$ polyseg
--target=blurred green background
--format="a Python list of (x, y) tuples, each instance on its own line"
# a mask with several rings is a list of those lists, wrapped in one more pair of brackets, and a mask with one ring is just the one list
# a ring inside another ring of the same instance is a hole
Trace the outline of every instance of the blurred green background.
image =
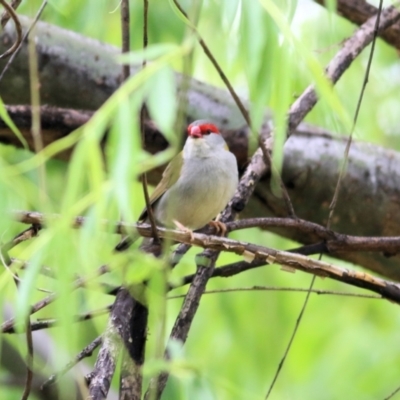
[[(200, 249), (192, 249), (173, 273), (165, 272), (165, 263), (142, 255), (133, 250), (116, 257), (111, 251), (120, 238), (100, 228), (102, 218), (117, 220), (122, 214), (127, 222), (134, 221), (143, 206), (141, 186), (135, 181), (143, 169), (138, 160), (151, 160), (151, 156), (141, 151), (135, 111), (144, 95), (142, 80), (138, 89), (129, 94), (130, 106), (115, 104), (114, 113), (103, 121), (87, 126), (70, 163), (53, 160), (25, 171), (21, 163), (32, 159), (32, 153), (0, 145), (0, 209), (4, 217), (13, 208), (62, 213), (63, 218), (42, 232), (39, 238), (15, 248), (11, 256), (31, 261), (30, 269), (21, 273), (22, 282), (18, 291), (10, 273), (4, 269), (0, 275), (1, 302), (11, 306), (21, 323), (29, 306), (46, 295), (34, 289), (45, 288), (60, 294), (60, 300), (38, 313), (37, 318), (57, 317), (62, 325), (49, 331), (50, 358), (44, 362), (36, 361), (36, 369), (46, 376), (61, 368), (91, 340), (104, 331), (107, 316), (82, 323), (72, 323), (74, 315), (111, 304), (114, 298), (102, 294), (98, 279), (92, 281), (91, 290), (71, 291), (71, 283), (77, 275), (91, 277), (100, 265), (108, 263), (114, 271), (99, 280), (117, 285), (122, 281), (139, 282), (145, 278), (151, 280), (150, 320), (146, 370), (150, 376), (157, 367), (157, 342), (167, 338), (183, 299), (163, 300), (164, 278), (175, 281), (195, 270), (194, 256)], [(284, 116), (290, 104), (317, 76), (355, 28), (352, 24), (310, 1), (274, 1), (205, 0), (201, 2), (181, 0), (182, 7), (194, 13), (199, 4), (198, 29), (239, 93), (253, 101), (252, 115), (257, 124), (266, 105), (274, 111), (278, 129), (277, 166), (281, 153)], [(305, 293), (248, 291), (204, 295), (184, 349), (174, 346), (170, 380), (163, 399), (263, 399), (285, 350), (305, 298)], [(382, 300), (312, 294), (293, 346), (269, 399), (383, 399), (400, 384), (398, 369), (398, 333), (400, 325), (396, 306)], [(369, 81), (354, 138), (400, 150), (398, 96), (400, 87), (398, 53), (378, 39)], [(42, 20), (118, 46), (121, 42), (119, 0), (51, 0), (43, 14)], [(319, 86), (322, 99), (305, 120), (340, 135), (346, 133), (357, 103), (368, 57), (368, 48), (342, 77), (332, 96), (324, 83)], [(312, 277), (301, 273), (288, 273), (273, 265), (250, 271), (228, 279), (216, 278), (209, 282), (207, 290), (259, 286), (308, 288)], [(149, 14), (149, 44), (172, 43), (179, 47), (192, 34), (168, 1), (151, 0)], [(192, 73), (195, 78), (220, 87), (224, 84), (198, 45), (193, 45)], [(253, 229), (234, 233), (230, 237), (286, 250), (297, 245), (272, 234)], [(131, 0), (131, 28), (132, 50), (140, 50), (142, 41), (142, 1)], [(3, 368), (0, 372), (0, 392), (3, 399), (20, 399), (21, 389), (6, 383), (10, 373)], [(25, 228), (3, 217), (1, 233), (3, 243)], [(362, 292), (329, 280), (317, 278), (315, 288), (351, 292)], [(68, 228), (69, 217), (82, 214), (89, 216), (90, 223), (78, 232)], [(111, 124), (110, 140), (105, 161), (100, 154), (101, 131), (105, 124)], [(19, 13), (33, 17), (41, 0), (25, 0), (18, 9)], [(186, 53), (159, 67), (162, 71), (183, 70)], [(24, 357), (26, 351), (23, 335), (4, 336)], [(53, 267), (58, 280), (42, 277), (38, 272), (42, 264)], [(65, 399), (70, 398), (70, 377), (61, 380), (60, 389)], [(228, 264), (240, 258), (222, 253), (217, 265)], [(168, 295), (184, 294), (187, 288), (179, 288)], [(160, 164), (172, 155), (166, 152), (156, 163)], [(164, 102), (173, 97), (173, 90), (164, 94)], [(96, 355), (83, 362), (91, 367)], [(118, 380), (114, 378), (113, 389), (118, 391)], [(133, 135), (121, 134), (122, 126)], [(170, 137), (173, 152), (175, 141)]]

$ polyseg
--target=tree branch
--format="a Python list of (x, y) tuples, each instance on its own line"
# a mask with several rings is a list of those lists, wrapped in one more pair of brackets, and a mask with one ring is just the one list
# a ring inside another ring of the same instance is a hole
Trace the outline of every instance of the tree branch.
[[(294, 236), (298, 235), (301, 236), (307, 235), (314, 243), (323, 241), (325, 250), (329, 254), (334, 256), (344, 252), (360, 252), (364, 251), (384, 253), (386, 257), (397, 255), (400, 251), (400, 236), (360, 236), (348, 235), (328, 229), (321, 225), (303, 219), (281, 218), (272, 217), (268, 218), (259, 217), (227, 222), (226, 224), (228, 232), (256, 227), (265, 229), (278, 228), (284, 228), (292, 231)], [(117, 234), (127, 234), (128, 232), (137, 231), (140, 236), (147, 237), (152, 237), (148, 224), (132, 224), (119, 221), (115, 222), (105, 220), (103, 223), (104, 229)], [(54, 214), (47, 215), (38, 212), (28, 211), (15, 211), (13, 214), (14, 219), (25, 224), (45, 226), (47, 221), (59, 219), (60, 215)], [(167, 237), (169, 232), (174, 232), (170, 239), (180, 242), (190, 244), (197, 244), (183, 240), (181, 236), (174, 234), (181, 231), (170, 231), (164, 229), (161, 237)], [(77, 229), (83, 226), (87, 222), (87, 217), (76, 217), (71, 223), (71, 227)], [(238, 213), (244, 205), (239, 196), (235, 196), (232, 200), (232, 206)], [(253, 169), (251, 177), (257, 176)], [(248, 190), (252, 188), (247, 186), (243, 189)], [(158, 231), (163, 230), (160, 227)]]
[[(43, 23), (37, 23), (37, 48), (41, 62), (45, 63), (46, 69), (41, 70), (42, 96), (47, 102), (63, 106), (86, 107), (96, 108), (118, 87), (118, 71), (112, 57), (120, 50)], [(349, 171), (344, 180), (336, 216), (332, 229), (353, 235), (394, 236), (400, 234), (400, 227), (392, 221), (400, 220), (400, 196), (395, 183), (400, 179), (400, 155), (392, 151), (362, 143), (354, 143), (350, 152)], [(301, 218), (324, 224), (327, 212), (326, 205), (332, 198), (332, 187), (337, 179), (337, 170), (343, 155), (344, 146), (341, 138), (336, 138), (328, 133), (305, 125), (299, 127), (300, 134), (292, 135), (284, 147), (285, 155), (282, 175), (297, 214)], [(244, 121), (226, 91), (192, 81), (189, 88), (187, 118), (192, 120), (208, 116), (215, 119), (222, 129), (231, 149), (236, 154), (240, 168), (244, 167), (247, 161), (248, 137)], [(89, 118), (91, 114), (74, 110), (60, 111), (57, 116), (47, 115), (44, 108), (42, 120), (44, 141), (46, 145), (67, 134)], [(4, 100), (13, 103), (29, 103), (27, 92), (18, 87), (28, 84), (26, 49), (23, 44), (22, 54), (16, 59), (8, 73), (8, 77), (0, 83), (0, 88)], [(269, 190), (269, 177), (264, 177), (256, 188), (249, 207), (242, 213), (243, 217), (261, 216), (265, 217), (287, 215), (282, 201)], [(337, 255), (342, 259), (359, 264), (393, 279), (400, 279), (400, 257), (387, 258), (377, 254), (360, 253), (352, 254)], [(146, 149), (154, 153), (167, 147), (167, 143), (155, 126), (150, 121), (146, 129)], [(292, 230), (279, 229), (275, 232), (306, 244), (313, 240), (307, 235), (294, 235)], [(0, 127), (0, 141), (20, 146), (12, 132)], [(0, 47), (14, 38), (11, 24), (0, 36)], [(68, 57), (58, 52), (60, 41), (67, 44), (68, 48), (73, 48)], [(149, 181), (154, 184), (160, 179), (161, 168), (149, 174)], [(31, 138), (29, 117), (24, 119), (26, 138)], [(70, 81), (78, 82), (74, 89), (65, 83)], [(29, 116), (29, 110), (22, 108), (21, 115)], [(88, 59), (83, 60), (75, 55), (84, 53)], [(13, 117), (18, 118), (18, 109), (14, 109)], [(27, 26), (29, 21), (21, 17), (22, 23)], [(68, 159), (68, 152), (61, 156)], [(62, 120), (58, 126), (53, 122)], [(357, 207), (348, 206), (357, 203)]]
[[(342, 47), (330, 62), (326, 69), (326, 76), (334, 83), (336, 83), (354, 60), (369, 43), (373, 40), (375, 29), (377, 16), (375, 15), (370, 18), (353, 34), (351, 38), (347, 39)], [(304, 118), (307, 113), (313, 108), (317, 101), (317, 96), (315, 87), (312, 83), (293, 104), (290, 109), (289, 114), (288, 135), (290, 136), (298, 125)], [(390, 6), (381, 11), (380, 20), (378, 30), (378, 34), (384, 31), (400, 19), (400, 14), (394, 6)]]
[[(131, 338), (135, 340), (144, 340), (144, 336), (139, 338), (132, 337), (131, 332), (132, 328), (131, 321), (131, 316), (135, 307), (139, 305), (126, 288), (121, 288), (117, 294), (111, 313), (108, 325), (106, 331), (103, 336), (103, 343), (98, 355), (94, 369), (89, 378), (90, 382), (89, 387), (89, 398), (95, 400), (105, 399), (107, 396), (116, 365), (117, 359), (123, 346), (125, 346), (134, 361), (138, 361), (144, 354), (136, 354), (131, 352), (132, 349), (138, 349), (136, 342), (134, 346), (128, 342)], [(144, 331), (147, 325), (147, 313), (146, 315), (144, 329)], [(136, 331), (139, 328), (135, 327)]]
[[(202, 233), (190, 233), (177, 230), (171, 230), (163, 228), (157, 228), (158, 233), (161, 238), (167, 238), (174, 241), (217, 251), (225, 251), (235, 253), (244, 257), (246, 261), (233, 264), (225, 268), (218, 268), (210, 276), (229, 276), (247, 269), (273, 262), (285, 266), (321, 276), (327, 276), (333, 279), (377, 292), (384, 297), (396, 302), (400, 302), (400, 297), (391, 298), (391, 289), (384, 296), (381, 287), (398, 287), (395, 283), (372, 277), (366, 273), (348, 270), (331, 264), (309, 258), (302, 255), (269, 248), (227, 238), (209, 235)], [(258, 221), (261, 225), (294, 227), (301, 232), (311, 232), (323, 239), (327, 239), (325, 246), (347, 251), (351, 248), (362, 250), (367, 248), (371, 251), (400, 251), (400, 237), (390, 237), (384, 238), (370, 237), (362, 238), (339, 234), (307, 221), (271, 218), (232, 222), (227, 225), (231, 228), (255, 226)], [(147, 224), (122, 224), (118, 222), (114, 225), (119, 232), (124, 232), (127, 226), (131, 229), (136, 228), (139, 234), (145, 237), (152, 237), (151, 227)], [(45, 219), (41, 213), (26, 212), (20, 214), (26, 223), (44, 223)], [(85, 218), (79, 217), (77, 226), (81, 226), (85, 222)], [(186, 277), (183, 283), (190, 283), (194, 279)], [(375, 282), (370, 288), (371, 282)]]
[[(365, 23), (368, 19), (377, 14), (378, 9), (364, 0), (336, 0), (336, 5), (338, 14), (358, 25)], [(379, 36), (390, 45), (400, 50), (400, 22), (396, 22), (386, 30), (379, 33)], [(327, 2), (326, 0), (313, 0), (318, 3), (325, 6)]]
[(42, 390), (53, 384), (58, 380), (60, 376), (64, 375), (67, 372), (83, 359), (91, 356), (96, 348), (101, 345), (102, 341), (102, 336), (100, 336), (95, 339), (88, 345), (77, 355), (73, 361), (71, 361), (59, 372), (50, 376), (41, 386), (41, 390)]

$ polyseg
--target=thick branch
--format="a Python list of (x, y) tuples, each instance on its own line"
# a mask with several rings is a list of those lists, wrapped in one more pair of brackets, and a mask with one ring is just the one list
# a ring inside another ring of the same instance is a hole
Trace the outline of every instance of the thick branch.
[[(44, 147), (59, 139), (67, 135), (87, 122), (94, 113), (91, 111), (84, 111), (72, 109), (66, 109), (49, 106), (43, 106), (40, 108), (41, 126), (41, 133)], [(20, 130), (28, 145), (30, 150), (34, 152), (34, 147), (33, 138), (31, 133), (32, 119), (32, 111), (30, 106), (22, 105), (15, 105), (11, 106), (5, 106), (11, 118)], [(21, 142), (7, 126), (4, 121), (0, 119), (0, 143), (9, 144), (18, 147), (22, 146)], [(58, 158), (68, 160), (71, 154), (72, 149), (58, 155)]]
[[(36, 36), (35, 40), (39, 64), (40, 92), (43, 102), (50, 105), (67, 108), (96, 110), (120, 85), (122, 79), (120, 66), (115, 61), (120, 49), (43, 22), (38, 22), (35, 30)], [(225, 90), (215, 88), (192, 79), (187, 98), (187, 120), (194, 120), (202, 118), (206, 115), (217, 122), (220, 127), (227, 129), (237, 128), (245, 126), (245, 122), (235, 104)], [(29, 86), (29, 79), (27, 45), (23, 44), (20, 54), (16, 58), (0, 84), (0, 93), (5, 104), (30, 104), (29, 92), (24, 89)], [(16, 40), (13, 26), (7, 25), (4, 31), (0, 33), (0, 53), (7, 49), (8, 44)], [(20, 16), (21, 23), (25, 32), (30, 23), (30, 20)], [(177, 73), (176, 78), (178, 89), (181, 82), (181, 76)], [(132, 73), (138, 72), (140, 66), (131, 68)], [(4, 62), (0, 60), (0, 69), (4, 68)]]
[(148, 308), (140, 303), (132, 297), (133, 301), (133, 305), (129, 312), (129, 320), (127, 329), (125, 330), (123, 338), (126, 350), (123, 355), (122, 368), (120, 379), (120, 399), (139, 400), (141, 399), (142, 387), (142, 374), (141, 369), (143, 365), (147, 330)]
[[(117, 49), (40, 22), (37, 31), (37, 47), (39, 52), (42, 96), (48, 103), (64, 106), (97, 108), (118, 86), (118, 69), (113, 59)], [(398, 153), (362, 143), (354, 143), (350, 153), (349, 172), (344, 180), (332, 228), (340, 232), (363, 236), (400, 236), (400, 226), (394, 222), (400, 220), (398, 181), (400, 177), (400, 157)], [(298, 217), (322, 224), (326, 224), (327, 206), (332, 198), (332, 189), (337, 179), (337, 171), (343, 156), (344, 145), (342, 140), (306, 126), (300, 126), (301, 136), (293, 135), (285, 145), (285, 158), (283, 170), (283, 179), (288, 189)], [(188, 96), (188, 119), (212, 117), (220, 124), (232, 150), (238, 158), (240, 166), (244, 166), (247, 159), (247, 131), (236, 107), (226, 92), (192, 80)], [(4, 99), (10, 103), (29, 103), (28, 95), (24, 89), (28, 82), (26, 48), (16, 60), (12, 69), (0, 84), (0, 90)], [(249, 205), (243, 213), (243, 217), (263, 217), (287, 215), (283, 202), (270, 191), (268, 176), (258, 184)], [(339, 257), (366, 267), (394, 279), (400, 279), (400, 257), (388, 258), (378, 254), (360, 253), (353, 254), (347, 253)], [(62, 136), (78, 122), (86, 119), (88, 114), (72, 111), (78, 114), (74, 123), (62, 118), (58, 129), (46, 129), (42, 119), (47, 144)], [(166, 141), (153, 125), (149, 124), (146, 130), (146, 147), (154, 153), (168, 146)], [(293, 230), (280, 229), (275, 232), (307, 244), (314, 241), (309, 234), (294, 235)], [(11, 24), (4, 33), (0, 34), (0, 49), (13, 39)], [(16, 140), (10, 132), (0, 128), (0, 141), (16, 144)], [(161, 169), (149, 174), (149, 179), (153, 184), (159, 180)], [(58, 42), (64, 43), (65, 49), (60, 54)], [(85, 53), (86, 59), (76, 56)], [(71, 86), (65, 82), (77, 82)], [(30, 136), (28, 128), (25, 135)]]
[(118, 293), (112, 309), (107, 329), (103, 336), (103, 342), (97, 358), (94, 370), (90, 375), (89, 398), (95, 400), (105, 399), (107, 396), (116, 365), (117, 359), (120, 352), (124, 345), (131, 345), (124, 342), (131, 339), (131, 332), (130, 317), (135, 306), (135, 301), (126, 289), (122, 288)]

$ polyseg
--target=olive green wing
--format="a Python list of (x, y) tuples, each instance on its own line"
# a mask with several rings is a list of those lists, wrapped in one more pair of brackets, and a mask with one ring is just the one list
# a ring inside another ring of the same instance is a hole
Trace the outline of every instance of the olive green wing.
[[(180, 151), (170, 162), (164, 171), (161, 180), (150, 196), (150, 204), (153, 208), (156, 203), (169, 188), (176, 183), (179, 178), (180, 174), (183, 164), (183, 155)], [(145, 220), (147, 217), (147, 211), (146, 206), (141, 213), (138, 220), (141, 221)]]

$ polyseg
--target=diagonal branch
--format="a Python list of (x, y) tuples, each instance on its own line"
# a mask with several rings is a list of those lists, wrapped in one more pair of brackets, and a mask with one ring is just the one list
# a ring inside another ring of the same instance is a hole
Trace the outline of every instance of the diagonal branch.
[[(378, 8), (364, 0), (336, 0), (336, 6), (338, 14), (358, 25), (362, 25), (364, 23), (370, 18), (378, 13)], [(379, 36), (390, 45), (400, 50), (400, 23), (396, 22), (386, 30), (379, 33)], [(326, 0), (313, 0), (321, 5), (326, 5), (330, 3)]]
[[(2, 54), (0, 55), (0, 59), (3, 58), (7, 57), (11, 55), (16, 52), (19, 46), (22, 41), (22, 29), (20, 21), (14, 10), (12, 6), (7, 3), (6, 0), (0, 0), (0, 4), (4, 7), (6, 12), (13, 21), (15, 25), (17, 34), (17, 38), (11, 47), (6, 51)], [(2, 27), (4, 28), (5, 23), (8, 21), (4, 18), (6, 18), (3, 14), (2, 17)]]
[[(355, 59), (367, 45), (371, 43), (374, 37), (377, 16), (375, 15), (367, 20), (344, 44), (343, 46), (330, 62), (326, 68), (326, 77), (335, 84)], [(307, 113), (315, 106), (318, 98), (314, 85), (310, 85), (294, 103), (290, 109), (289, 114), (288, 135), (290, 136), (298, 125), (304, 118)], [(383, 10), (380, 16), (380, 21), (378, 30), (378, 34), (384, 31), (400, 19), (400, 14), (394, 6), (390, 6)]]
[[(219, 252), (224, 249), (217, 250), (207, 251), (201, 254), (201, 263), (197, 262), (197, 270), (171, 333), (170, 339), (180, 340), (185, 343), (191, 324), (208, 281), (212, 275)], [(262, 148), (259, 148), (253, 156), (251, 161), (240, 181), (238, 188), (234, 197), (223, 213), (220, 221), (227, 222), (234, 220), (236, 215), (245, 208), (254, 190), (255, 186), (267, 169), (263, 156)], [(372, 18), (352, 36), (327, 67), (327, 76), (335, 83), (355, 58), (374, 38), (374, 30), (377, 18)], [(292, 106), (289, 112), (288, 125), (288, 136), (292, 133), (301, 121), (317, 102), (317, 96), (314, 86), (312, 84)], [(165, 372), (150, 383), (150, 390), (145, 394), (149, 399), (153, 390), (156, 394), (154, 398), (159, 399), (166, 385), (169, 374)], [(381, 14), (381, 29), (385, 29), (400, 18), (400, 15), (394, 7), (390, 7)], [(257, 171), (253, 170), (254, 166), (259, 167)], [(266, 261), (271, 255), (267, 253)], [(252, 254), (253, 258), (258, 256)]]
[(102, 341), (102, 336), (100, 336), (95, 339), (88, 345), (71, 361), (60, 371), (50, 376), (41, 386), (41, 390), (42, 390), (51, 385), (55, 383), (58, 379), (72, 368), (83, 359), (91, 356), (96, 348), (101, 345)]
[[(1, 15), (0, 20), (0, 24), (2, 28), (4, 28), (10, 18), (10, 14), (9, 14), (6, 9)], [(10, 4), (10, 7), (15, 11), (20, 4), (22, 0), (12, 0)]]

